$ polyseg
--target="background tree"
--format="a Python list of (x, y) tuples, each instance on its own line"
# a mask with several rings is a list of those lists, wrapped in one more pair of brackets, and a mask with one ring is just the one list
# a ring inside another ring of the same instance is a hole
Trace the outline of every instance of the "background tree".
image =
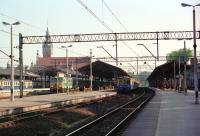
[(146, 80), (149, 76), (151, 73), (151, 72), (144, 71), (140, 73), (138, 73), (138, 77), (136, 74), (135, 76), (133, 72), (128, 72), (129, 75), (133, 77), (140, 82), (140, 86), (147, 87), (149, 85), (147, 80)]
[(176, 60), (178, 61), (180, 55), (180, 57), (181, 62), (184, 62), (184, 60), (187, 61), (189, 60), (189, 57), (192, 57), (192, 50), (188, 49), (180, 49), (176, 51), (173, 51), (167, 54), (166, 58), (167, 62), (168, 62)]

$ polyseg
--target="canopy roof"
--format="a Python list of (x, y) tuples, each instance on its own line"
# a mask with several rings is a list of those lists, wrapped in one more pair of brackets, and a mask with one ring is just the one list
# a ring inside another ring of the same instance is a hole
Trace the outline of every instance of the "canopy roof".
[[(127, 72), (120, 68), (109, 64), (101, 61), (96, 61), (92, 63), (92, 75), (95, 77), (106, 78), (110, 79), (115, 77), (128, 76), (129, 76)], [(90, 64), (87, 65), (82, 67), (77, 70), (82, 74), (86, 75), (90, 75)]]
[[(174, 65), (175, 67), (175, 75), (178, 75), (179, 69), (179, 63), (176, 61), (173, 61), (165, 63), (164, 64), (157, 67), (156, 67), (149, 77), (147, 79), (148, 81), (152, 81), (156, 79), (162, 79), (167, 78), (165, 79), (173, 78), (174, 76)], [(181, 63), (180, 66), (180, 72), (182, 73), (184, 69), (184, 64)], [(190, 66), (187, 65), (187, 70)]]

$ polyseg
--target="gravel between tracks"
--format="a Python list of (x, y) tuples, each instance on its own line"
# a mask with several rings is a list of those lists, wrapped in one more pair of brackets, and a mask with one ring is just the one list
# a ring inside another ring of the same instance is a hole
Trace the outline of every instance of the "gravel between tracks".
[(115, 96), (103, 99), (97, 102), (83, 106), (77, 108), (65, 109), (61, 111), (49, 114), (44, 116), (40, 116), (35, 118), (30, 119), (21, 121), (16, 123), (9, 127), (5, 128), (0, 128), (0, 136), (30, 136), (45, 136), (52, 135), (50, 136), (57, 135), (62, 135), (72, 131), (73, 130), (92, 120), (97, 117), (106, 112), (122, 104), (123, 104), (129, 100), (133, 99), (136, 95), (117, 95)]

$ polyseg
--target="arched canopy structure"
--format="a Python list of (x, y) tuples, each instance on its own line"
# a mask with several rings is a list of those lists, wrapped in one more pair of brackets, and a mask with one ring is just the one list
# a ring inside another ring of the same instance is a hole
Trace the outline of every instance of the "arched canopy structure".
[[(116, 77), (125, 76), (129, 76), (127, 72), (120, 68), (109, 64), (101, 61), (96, 61), (92, 63), (92, 75), (95, 77), (105, 78), (110, 79)], [(78, 71), (82, 74), (86, 75), (90, 75), (90, 64), (85, 66), (84, 66), (78, 69)]]

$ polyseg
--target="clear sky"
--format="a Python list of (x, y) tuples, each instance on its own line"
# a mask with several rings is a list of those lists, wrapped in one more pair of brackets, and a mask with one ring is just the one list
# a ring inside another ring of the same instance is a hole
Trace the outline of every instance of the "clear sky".
[[(93, 33), (110, 32), (102, 25), (86, 10), (75, 0), (0, 0), (0, 22), (4, 21), (12, 23), (18, 20), (21, 22), (21, 25), (13, 27), (13, 33), (17, 34), (21, 33), (24, 35), (44, 35), (47, 25), (51, 34), (64, 34), (87, 33)], [(185, 8), (181, 7), (181, 3), (183, 2), (194, 5), (200, 3), (200, 0), (104, 0), (110, 8), (123, 24), (130, 32), (148, 32), (153, 31), (192, 30), (192, 8), (186, 7)], [(93, 53), (95, 57), (109, 57), (102, 49), (95, 48), (100, 45), (102, 45), (115, 57), (115, 48), (112, 46), (115, 42), (103, 42), (101, 43), (72, 43), (73, 47), (69, 49), (69, 56), (89, 56), (89, 48), (93, 49)], [(115, 32), (127, 32), (114, 18), (103, 3), (102, 0), (82, 0), (85, 4)], [(144, 43), (156, 56), (156, 46), (151, 43), (155, 41), (130, 41), (132, 42), (127, 42), (128, 46), (132, 48), (132, 50), (126, 47), (123, 43), (119, 42), (119, 57), (127, 56), (131, 57), (138, 56), (144, 56), (151, 55), (142, 47), (137, 45), (137, 43)], [(42, 57), (42, 45), (24, 45), (24, 63), (29, 66), (32, 61), (35, 62), (37, 49)], [(165, 55), (171, 51), (183, 48), (183, 41), (159, 41), (160, 55)], [(0, 49), (10, 54), (10, 35), (4, 32), (0, 31)], [(57, 49), (62, 45), (60, 44), (54, 44), (53, 56), (65, 56), (65, 50)], [(196, 7), (196, 16), (197, 30), (200, 30), (200, 7)], [(8, 61), (9, 61), (4, 54), (0, 53), (0, 66), (5, 66)], [(0, 30), (10, 31), (9, 27), (4, 26), (0, 23)], [(18, 46), (18, 36), (14, 36), (14, 46)], [(187, 41), (187, 47), (192, 49), (192, 41)], [(14, 49), (15, 56), (18, 57), (18, 50)], [(198, 46), (200, 46), (200, 42), (198, 41)], [(61, 44), (66, 45), (68, 44)]]

